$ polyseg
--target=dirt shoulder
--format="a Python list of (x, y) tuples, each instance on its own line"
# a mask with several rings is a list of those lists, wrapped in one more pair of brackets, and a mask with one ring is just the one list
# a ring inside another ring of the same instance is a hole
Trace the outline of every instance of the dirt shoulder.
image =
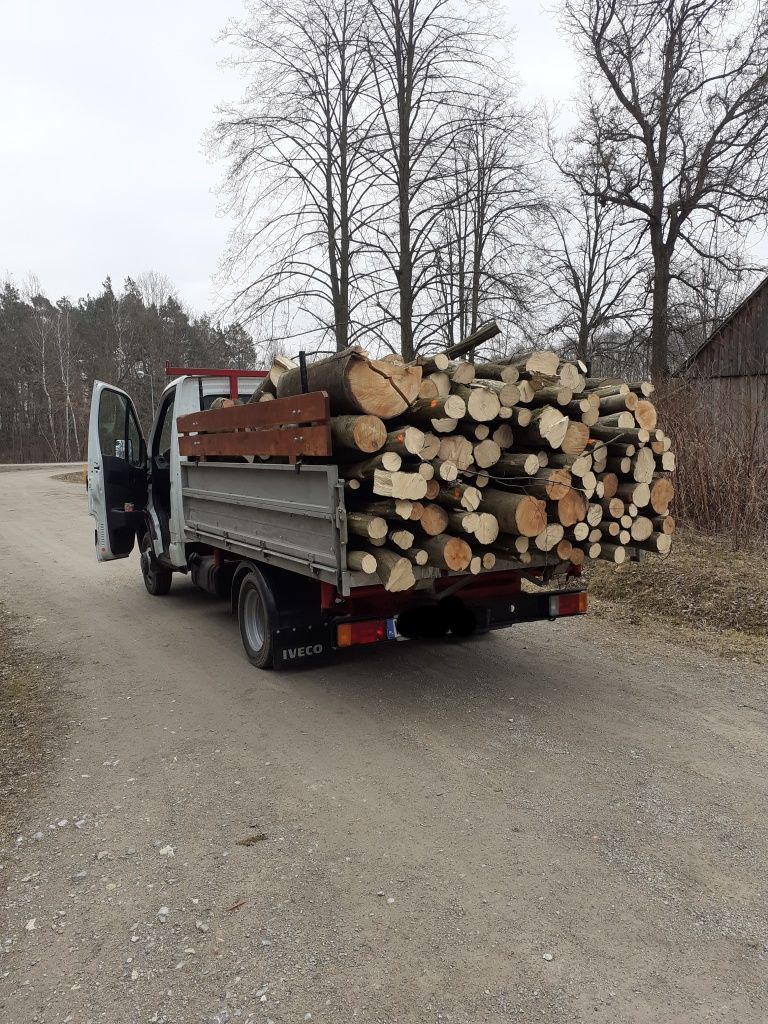
[(27, 641), (29, 628), (0, 605), (0, 833), (9, 833), (18, 827), (26, 805), (31, 800), (55, 762), (57, 754), (63, 746), (66, 732), (66, 717), (62, 707), (60, 684), (51, 662), (34, 653)]
[(735, 551), (716, 539), (687, 529), (680, 529), (675, 533), (672, 551), (666, 559), (649, 554), (642, 563), (628, 562), (618, 567), (601, 561), (590, 567), (588, 577), (592, 609), (596, 616), (653, 630), (653, 636), (680, 644), (705, 646), (708, 651), (730, 658), (743, 658), (760, 663), (768, 663), (768, 589), (765, 585), (764, 568), (768, 551), (757, 546)]

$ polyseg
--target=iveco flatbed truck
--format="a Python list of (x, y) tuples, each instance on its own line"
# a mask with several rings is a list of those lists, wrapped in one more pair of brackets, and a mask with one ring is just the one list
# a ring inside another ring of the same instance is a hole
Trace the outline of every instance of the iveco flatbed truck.
[(169, 593), (174, 573), (187, 574), (196, 586), (231, 603), (247, 658), (258, 668), (284, 668), (317, 660), (354, 645), (446, 636), (457, 639), (527, 621), (585, 613), (588, 599), (584, 589), (522, 591), (523, 578), (544, 582), (547, 572), (546, 555), (521, 569), (498, 565), (477, 575), (457, 574), (431, 567), (415, 568), (416, 586), (405, 592), (389, 593), (370, 576), (348, 569), (344, 482), (336, 465), (199, 459), (180, 453), (178, 417), (209, 409), (216, 397), (248, 398), (264, 374), (259, 371), (168, 368), (171, 381), (164, 390), (146, 443), (133, 402), (124, 391), (100, 381), (94, 383), (89, 427), (88, 480), (89, 513), (96, 519), (95, 546), (99, 562), (128, 557), (138, 542), (142, 575), (148, 594), (159, 597)]

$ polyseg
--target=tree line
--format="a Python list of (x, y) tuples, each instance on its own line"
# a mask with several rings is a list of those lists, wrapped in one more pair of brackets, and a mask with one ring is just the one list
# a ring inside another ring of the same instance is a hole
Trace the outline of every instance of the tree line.
[(74, 461), (85, 457), (91, 389), (94, 379), (102, 379), (127, 391), (135, 402), (144, 431), (149, 429), (158, 399), (166, 383), (164, 364), (245, 367), (254, 364), (253, 339), (240, 325), (221, 326), (208, 316), (192, 316), (182, 307), (169, 282), (161, 275), (150, 273), (126, 280), (123, 289), (117, 293), (107, 277), (100, 293), (73, 301), (65, 298), (52, 303), (33, 280), (23, 291), (9, 280), (0, 290), (0, 462), (51, 461)]
[(234, 294), (231, 308), (268, 344), (292, 339), (306, 347), (339, 349), (355, 341), (389, 349), (410, 360), (418, 350), (452, 342), (491, 315), (504, 322), (510, 342), (525, 345), (544, 334), (576, 355), (611, 364), (621, 358), (662, 378), (705, 326), (698, 317), (748, 280), (747, 235), (765, 217), (768, 194), (768, 28), (765, 4), (716, 0), (562, 0), (560, 24), (579, 56), (582, 70), (575, 128), (559, 138), (544, 111), (524, 108), (515, 96), (509, 47), (491, 4), (455, 5), (446, 0), (252, 0), (245, 16), (226, 32), (247, 85), (240, 101), (220, 110), (210, 143), (228, 161), (223, 193), (235, 223), (224, 272)]

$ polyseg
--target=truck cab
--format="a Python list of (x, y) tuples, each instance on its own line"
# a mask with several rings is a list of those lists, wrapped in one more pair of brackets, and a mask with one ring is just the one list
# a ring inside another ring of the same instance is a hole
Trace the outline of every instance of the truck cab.
[(231, 397), (232, 377), (236, 377), (235, 394), (245, 398), (250, 396), (263, 374), (258, 371), (237, 371), (236, 375), (225, 371), (203, 370), (181, 374), (170, 381), (162, 393), (148, 439), (144, 438), (134, 403), (128, 394), (116, 386), (100, 381), (94, 381), (89, 424), (87, 476), (89, 511), (96, 521), (95, 540), (97, 559), (103, 561), (128, 557), (137, 542), (141, 551), (142, 574), (151, 593), (168, 592), (173, 571), (187, 571), (187, 548), (184, 535), (181, 468), (188, 458), (179, 454), (177, 416), (206, 409), (219, 397)]

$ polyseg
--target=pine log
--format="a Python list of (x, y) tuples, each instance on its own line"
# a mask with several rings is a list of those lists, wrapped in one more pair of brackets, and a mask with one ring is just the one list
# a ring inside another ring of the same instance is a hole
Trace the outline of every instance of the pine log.
[(431, 481), (435, 475), (435, 468), (431, 463), (425, 462), (420, 462), (415, 467), (412, 463), (406, 468), (410, 471), (418, 472), (427, 482)]
[(559, 364), (557, 372), (560, 381), (563, 386), (568, 388), (575, 394), (582, 392), (586, 384), (586, 378), (577, 365), (569, 362)]
[(468, 568), (469, 573), (473, 575), (479, 575), (482, 570), (482, 560), (481, 556), (473, 553)]
[(549, 406), (541, 406), (532, 411), (530, 425), (518, 431), (516, 436), (518, 442), (524, 446), (531, 444), (536, 445), (548, 444), (551, 449), (559, 449), (564, 439), (570, 422), (559, 410)]
[(656, 465), (659, 470), (667, 472), (674, 472), (676, 468), (676, 455), (671, 451), (665, 451), (656, 460)]
[(447, 419), (460, 420), (466, 413), (466, 405), (460, 396), (452, 394), (447, 396), (424, 400), (419, 399), (413, 402), (407, 414), (409, 423), (428, 424), (434, 420)]
[(387, 433), (385, 443), (387, 450), (397, 452), (403, 459), (414, 455), (419, 457), (425, 445), (426, 434), (418, 428), (413, 426), (405, 426)]
[(504, 453), (494, 466), (494, 476), (503, 477), (511, 477), (522, 476), (533, 477), (541, 468), (536, 454), (530, 453)]
[(377, 573), (377, 565), (375, 557), (371, 553), (364, 551), (354, 550), (347, 548), (347, 568), (352, 571), (358, 571), (370, 575)]
[(603, 492), (602, 497), (606, 499), (612, 499), (616, 494), (619, 481), (617, 474), (609, 471), (601, 473), (598, 479), (603, 485)]
[(432, 503), (425, 503), (424, 507), (419, 523), (421, 529), (427, 534), (431, 536), (436, 536), (443, 532), (447, 529), (449, 521), (449, 515), (448, 511), (438, 504)]
[(554, 404), (562, 407), (570, 404), (573, 398), (573, 391), (569, 388), (558, 384), (554, 384), (538, 389), (535, 394), (533, 400), (533, 405), (546, 404)]
[(630, 461), (632, 477), (637, 482), (646, 483), (650, 483), (653, 478), (656, 467), (656, 461), (650, 448), (646, 447), (642, 447)]
[(422, 356), (413, 361), (413, 365), (417, 365), (421, 367), (423, 374), (425, 375), (444, 370), (450, 364), (450, 357), (444, 352), (439, 352), (429, 356)]
[(650, 487), (645, 483), (628, 482), (624, 481), (619, 483), (617, 490), (617, 496), (626, 503), (631, 503), (640, 508), (645, 507), (649, 504), (650, 498)]
[(599, 502), (588, 504), (587, 510), (585, 518), (588, 525), (595, 527), (599, 525), (603, 518), (603, 509)]
[(463, 360), (451, 361), (444, 371), (449, 377), (453, 385), (469, 385), (475, 378), (475, 367), (473, 363)]
[(458, 468), (455, 462), (448, 460), (443, 460), (436, 458), (430, 463), (434, 470), (435, 478), (439, 481), (452, 482), (458, 478)]
[(629, 382), (627, 386), (634, 393), (645, 398), (649, 398), (655, 391), (655, 387), (651, 381), (638, 381), (636, 382)]
[(482, 508), (496, 516), (501, 531), (505, 533), (518, 534), (523, 536), (534, 537), (543, 531), (546, 524), (546, 503), (532, 496), (506, 492), (489, 486), (482, 493)]
[(483, 545), (489, 545), (496, 541), (499, 535), (499, 526), (497, 518), (491, 513), (482, 511), (476, 514), (477, 517), (472, 532), (479, 543)]
[(420, 545), (428, 553), (428, 563), (439, 568), (455, 571), (462, 571), (468, 567), (472, 557), (472, 551), (470, 545), (464, 540), (458, 537), (443, 534), (439, 536), (426, 538)]
[(635, 542), (635, 546), (641, 549), (656, 552), (662, 554), (668, 554), (671, 548), (671, 536), (667, 534), (654, 532), (644, 541), (639, 541)]
[(569, 557), (572, 565), (579, 567), (583, 566), (586, 558), (584, 550), (581, 547), (572, 545), (572, 549)]
[(457, 482), (449, 486), (441, 487), (438, 499), (439, 503), (449, 508), (462, 508), (468, 511), (476, 511), (481, 501), (481, 491), (473, 486)]
[(650, 439), (650, 432), (643, 428), (623, 428), (607, 426), (599, 423), (590, 428), (590, 432), (591, 436), (609, 443), (617, 441), (633, 443), (637, 445), (643, 445), (648, 443)]
[(627, 392), (629, 393), (612, 395), (599, 398), (599, 408), (601, 416), (608, 414), (621, 413), (626, 411), (633, 412), (637, 407), (639, 399), (633, 392)]
[(615, 395), (625, 395), (629, 393), (631, 389), (627, 383), (617, 379), (613, 381), (608, 381), (598, 378), (587, 378), (586, 387), (589, 392), (595, 394), (601, 399)]
[(558, 558), (562, 561), (570, 561), (573, 550), (573, 546), (571, 541), (564, 537), (557, 545), (555, 550)]
[(547, 465), (558, 468), (565, 468), (569, 470), (573, 476), (582, 478), (589, 472), (591, 472), (593, 461), (591, 454), (587, 452), (578, 454), (568, 453), (561, 451), (547, 453)]
[(490, 551), (486, 551), (482, 553), (482, 565), (484, 569), (489, 570), (494, 568), (496, 561), (496, 556), (494, 552)]
[(511, 427), (506, 423), (502, 423), (496, 427), (491, 436), (493, 441), (502, 449), (510, 448), (514, 441), (514, 435)]
[[(333, 414), (361, 413), (379, 416), (384, 419), (400, 415), (417, 399), (422, 376), (421, 369), (401, 364), (369, 359), (361, 348), (353, 346), (339, 353), (307, 365), (307, 378), (309, 390), (327, 392)], [(282, 372), (277, 384), (277, 396), (284, 397), (300, 394), (303, 389), (299, 367)]]
[(504, 383), (516, 383), (519, 378), (519, 372), (516, 366), (509, 364), (504, 364), (489, 362), (475, 362), (475, 379), (486, 379), (500, 381)]
[(571, 488), (572, 482), (571, 473), (567, 470), (547, 467), (539, 470), (532, 476), (526, 479), (510, 480), (510, 487), (541, 498), (557, 501), (566, 495)]
[(413, 564), (420, 566), (426, 565), (428, 561), (428, 554), (423, 548), (411, 548), (403, 552), (403, 554)]
[(389, 530), (387, 538), (394, 546), (402, 550), (408, 550), (414, 545), (415, 535), (410, 531), (401, 527), (394, 527)]
[(590, 428), (582, 422), (573, 420), (568, 422), (567, 428), (561, 443), (560, 447), (563, 452), (570, 455), (577, 455), (583, 453), (588, 443), (590, 435)]
[(673, 516), (669, 515), (660, 515), (653, 518), (652, 522), (653, 530), (667, 535), (671, 535), (675, 532), (676, 526), (676, 522)]
[(390, 472), (394, 472), (400, 469), (402, 462), (401, 457), (395, 452), (383, 451), (364, 461), (347, 464), (340, 466), (340, 475), (347, 479), (369, 480), (373, 478), (376, 472), (383, 470)]
[(386, 591), (391, 592), (398, 592), (409, 589), (416, 584), (411, 562), (400, 554), (385, 547), (374, 547), (369, 549), (369, 553), (375, 558), (377, 567), (377, 574)]
[(430, 461), (438, 456), (439, 451), (440, 439), (437, 435), (430, 433), (425, 433), (423, 445), (419, 453), (419, 457), (425, 461)]
[(509, 418), (512, 424), (518, 427), (523, 428), (528, 427), (531, 423), (533, 412), (531, 409), (517, 407), (509, 410), (510, 414)]
[(628, 428), (633, 429), (636, 425), (635, 418), (633, 414), (629, 412), (621, 412), (608, 415), (602, 415), (602, 408), (601, 414), (595, 425), (601, 427)]
[[(595, 494), (598, 489), (598, 481), (596, 476), (591, 470), (590, 472), (585, 473), (581, 479), (580, 487), (587, 497), (590, 498)], [(600, 493), (601, 492), (599, 496), (602, 496), (602, 484), (599, 484)]]
[(426, 497), (429, 501), (433, 501), (439, 496), (440, 483), (435, 477), (431, 480), (427, 481), (427, 486)]
[(610, 561), (616, 564), (622, 564), (626, 558), (626, 550), (623, 546), (606, 543), (602, 543), (600, 553), (598, 556), (600, 559)]
[(657, 421), (657, 412), (655, 406), (646, 399), (639, 401), (634, 411), (634, 417), (640, 427), (650, 430), (656, 429)]
[(461, 535), (462, 533), (473, 534), (479, 518), (478, 513), (455, 509), (451, 509), (447, 511), (448, 521), (448, 529), (454, 533)]
[(368, 513), (348, 511), (346, 516), (348, 532), (366, 539), (378, 539), (386, 537), (388, 529), (386, 519)]
[(404, 520), (411, 519), (414, 506), (412, 501), (405, 499), (381, 499), (368, 501), (360, 507), (360, 511), (371, 515), (378, 516), (391, 520), (397, 518)]
[(488, 468), (494, 466), (499, 460), (501, 456), (501, 448), (494, 440), (488, 439), (484, 439), (474, 446), (473, 453), (473, 460), (476, 465), (481, 468)]
[(572, 526), (584, 519), (587, 513), (588, 507), (588, 503), (586, 497), (580, 492), (573, 488), (557, 502), (557, 519), (563, 526), (567, 527)]
[(575, 543), (581, 542), (587, 539), (590, 532), (590, 526), (584, 521), (575, 524), (571, 527), (565, 530), (565, 537)]
[(473, 460), (473, 445), (465, 436), (458, 435), (448, 435), (441, 438), (438, 457), (443, 462), (448, 461), (454, 463), (458, 470), (468, 469)]
[(374, 474), (373, 493), (385, 497), (416, 500), (423, 498), (426, 494), (427, 481), (417, 473), (391, 472), (377, 469)]
[(533, 540), (534, 545), (539, 551), (548, 552), (557, 546), (564, 537), (564, 527), (559, 523), (548, 523), (545, 527)]
[(639, 516), (633, 522), (630, 531), (631, 539), (637, 541), (644, 541), (648, 539), (653, 532), (653, 523), (651, 519), (643, 516)]
[(660, 477), (654, 479), (651, 485), (649, 500), (652, 508), (657, 514), (662, 515), (667, 512), (670, 504), (674, 497), (674, 487), (671, 481), (666, 477)]
[(621, 532), (620, 524), (614, 520), (607, 520), (597, 525), (597, 528), (606, 539), (610, 537), (618, 538), (618, 537)]
[(419, 388), (418, 397), (421, 399), (431, 399), (439, 396), (440, 393), (435, 382), (432, 378), (423, 378)]
[(383, 421), (377, 416), (367, 415), (354, 416), (350, 415), (332, 417), (330, 421), (331, 436), (334, 449), (354, 450), (366, 453), (378, 452), (384, 445), (387, 439), (386, 428)]
[(452, 387), (452, 394), (462, 399), (465, 404), (467, 417), (477, 422), (489, 422), (497, 417), (501, 404), (495, 393), (487, 387), (480, 385), (471, 387), (453, 382)]
[(535, 350), (526, 354), (511, 357), (503, 362), (516, 367), (521, 371), (531, 373), (543, 373), (551, 376), (557, 373), (559, 358), (557, 354), (551, 351), (541, 350)]
[(477, 387), (481, 387), (494, 393), (497, 397), (501, 407), (511, 408), (519, 403), (521, 395), (520, 390), (516, 384), (512, 383), (505, 383), (493, 380), (476, 380), (472, 386)]
[(624, 456), (622, 457), (609, 457), (606, 464), (607, 470), (617, 475), (626, 476), (632, 471), (632, 460), (628, 457)]
[(489, 485), (490, 477), (486, 470), (479, 470), (474, 477), (474, 485), (478, 488), (483, 488)]
[(450, 394), (451, 382), (450, 376), (444, 372), (430, 374), (427, 379), (435, 386), (437, 396), (444, 397)]
[(495, 320), (491, 320), (480, 325), (469, 335), (461, 341), (448, 347), (447, 354), (452, 358), (467, 354), (482, 344), (501, 333), (501, 329)]

